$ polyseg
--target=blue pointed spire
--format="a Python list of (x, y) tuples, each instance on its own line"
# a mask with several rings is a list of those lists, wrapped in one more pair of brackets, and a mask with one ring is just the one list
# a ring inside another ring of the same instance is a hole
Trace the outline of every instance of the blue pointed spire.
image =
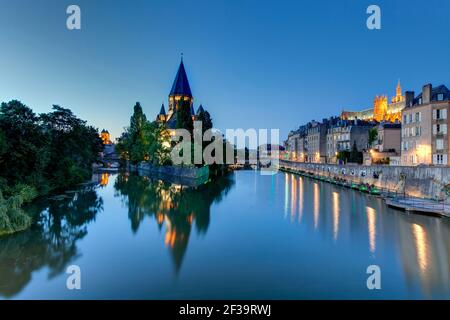
[(202, 105), (201, 104), (197, 110), (197, 113), (195, 114), (199, 115), (202, 111), (203, 113), (204, 109)]
[(192, 104), (190, 110), (191, 115), (195, 115), (194, 108)]
[(182, 58), (171, 90), (169, 95), (171, 96), (176, 95), (180, 95), (185, 96), (192, 97), (192, 95), (191, 91), (186, 72), (184, 66), (183, 60)]
[(159, 115), (166, 115), (164, 103), (163, 103), (160, 110)]

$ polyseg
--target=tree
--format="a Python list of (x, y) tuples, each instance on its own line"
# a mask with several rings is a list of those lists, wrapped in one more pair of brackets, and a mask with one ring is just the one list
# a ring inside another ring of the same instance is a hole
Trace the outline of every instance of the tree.
[(49, 164), (45, 169), (46, 176), (52, 184), (50, 188), (59, 188), (79, 183), (89, 178), (92, 172), (91, 166), (96, 160), (102, 149), (102, 143), (97, 129), (87, 125), (85, 121), (78, 118), (68, 109), (55, 105), (52, 112), (40, 115), (40, 121), (48, 137), (47, 138), (49, 143), (45, 151), (50, 159)]
[(118, 140), (116, 148), (123, 160), (129, 160), (131, 163), (136, 164), (143, 161), (148, 161), (157, 165), (166, 164), (169, 162), (170, 144), (170, 134), (162, 124), (148, 121), (138, 101), (134, 107), (134, 112), (130, 119), (130, 125), (121, 136)]
[(362, 157), (363, 159), (362, 153), (358, 151), (356, 144), (356, 141), (354, 141), (352, 149), (349, 156), (349, 162), (356, 163), (362, 163)]
[(147, 119), (145, 115), (139, 102), (137, 102), (134, 107), (134, 112), (130, 119), (130, 125), (128, 129), (126, 146), (130, 162), (131, 161), (134, 165), (142, 161), (147, 160), (148, 156), (147, 148), (149, 143), (148, 138), (144, 131), (148, 123)]
[(170, 135), (166, 128), (160, 123), (154, 122), (147, 122), (144, 128), (144, 135), (148, 143), (146, 147), (146, 153), (148, 156), (148, 161), (156, 165), (164, 165), (170, 163)]
[(376, 127), (369, 129), (368, 137), (368, 141), (369, 147), (372, 147), (374, 143), (378, 138), (378, 132)]
[(41, 172), (42, 167), (46, 165), (47, 160), (42, 152), (46, 144), (46, 139), (38, 123), (39, 119), (31, 109), (17, 100), (13, 100), (7, 103), (2, 103), (0, 109), (0, 126), (2, 145), (1, 147), (0, 176), (4, 178), (9, 186), (13, 186), (17, 183), (32, 183), (37, 180)]
[(213, 128), (213, 125), (212, 120), (208, 111), (202, 110), (198, 115), (197, 120), (202, 122), (202, 134), (203, 134), (208, 130)]
[(44, 195), (55, 189), (67, 187), (84, 181), (89, 178), (92, 173), (92, 164), (96, 159), (102, 147), (101, 140), (97, 129), (87, 125), (85, 121), (77, 118), (70, 110), (55, 105), (52, 112), (37, 116), (31, 109), (16, 99), (7, 103), (2, 103), (0, 109), (0, 233), (9, 233), (23, 230), (31, 224), (31, 219), (21, 210), (21, 206), (39, 195)]
[(177, 119), (176, 128), (179, 129), (185, 129), (189, 131), (192, 136), (193, 130), (193, 122), (191, 113), (190, 108), (190, 102), (185, 100), (180, 100), (178, 106), (176, 113)]
[(135, 106), (134, 107), (134, 112), (130, 119), (130, 128), (129, 130), (132, 135), (138, 135), (142, 133), (143, 126), (147, 123), (147, 119), (139, 102), (136, 102)]

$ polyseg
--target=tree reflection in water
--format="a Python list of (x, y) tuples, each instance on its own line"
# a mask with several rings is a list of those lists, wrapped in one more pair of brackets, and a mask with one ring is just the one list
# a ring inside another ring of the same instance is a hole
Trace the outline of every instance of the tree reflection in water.
[(224, 177), (206, 185), (202, 185), (196, 188), (188, 187), (142, 176), (123, 174), (117, 177), (115, 184), (116, 196), (121, 197), (128, 209), (128, 215), (131, 222), (132, 231), (136, 233), (142, 220), (147, 216), (155, 219), (160, 229), (165, 228), (165, 244), (170, 250), (174, 262), (175, 270), (179, 272), (187, 246), (193, 224), (198, 234), (206, 233), (210, 222), (210, 208), (213, 202), (220, 202), (234, 185), (234, 180), (228, 177)]
[(70, 262), (74, 261), (79, 255), (76, 242), (86, 236), (88, 224), (95, 219), (97, 213), (103, 209), (103, 200), (97, 195), (96, 186), (91, 185), (68, 194), (62, 198), (51, 200), (46, 199), (37, 202), (28, 208), (28, 212), (32, 214), (34, 223), (30, 229), (11, 236), (2, 237), (0, 243), (0, 296), (11, 297), (20, 292), (31, 279), (31, 273), (43, 267), (49, 267), (49, 279), (63, 272)]

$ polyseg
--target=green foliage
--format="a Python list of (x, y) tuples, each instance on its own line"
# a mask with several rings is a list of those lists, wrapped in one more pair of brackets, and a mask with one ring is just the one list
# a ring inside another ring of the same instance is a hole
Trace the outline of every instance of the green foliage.
[(350, 156), (350, 152), (348, 151), (339, 151), (337, 155), (337, 159), (342, 161), (343, 162), (347, 162)]
[(53, 188), (60, 188), (79, 183), (90, 177), (92, 171), (91, 168), (102, 148), (102, 143), (97, 130), (91, 126), (87, 126), (85, 121), (78, 119), (70, 110), (54, 105), (53, 112), (41, 115), (41, 123), (47, 133), (47, 139), (49, 143), (45, 151), (51, 166), (46, 168), (46, 176), (50, 181)]
[(142, 108), (138, 102), (134, 107), (134, 112), (130, 120), (130, 125), (118, 140), (118, 144), (116, 145), (116, 149), (123, 160), (129, 160), (131, 163), (136, 164), (143, 161), (148, 161), (156, 165), (161, 165), (170, 163), (169, 148), (170, 135), (163, 125), (155, 122), (149, 122), (142, 110)]
[(213, 123), (210, 115), (208, 111), (203, 110), (198, 114), (197, 121), (202, 121), (202, 134), (203, 134), (208, 130), (213, 128)]
[(28, 228), (31, 224), (31, 219), (21, 208), (23, 204), (32, 201), (37, 195), (36, 190), (32, 187), (24, 185), (18, 185), (14, 187), (15, 191), (15, 194), (6, 199), (4, 198), (2, 193), (0, 190), (0, 235), (4, 234), (8, 234), (24, 230)]
[(378, 139), (378, 132), (376, 127), (370, 129), (368, 135), (369, 133), (368, 142), (369, 146), (372, 146), (374, 142)]
[(21, 205), (39, 195), (44, 195), (52, 190), (66, 187), (80, 183), (89, 178), (92, 172), (92, 165), (101, 150), (102, 146), (97, 129), (86, 125), (85, 121), (79, 119), (68, 109), (55, 105), (52, 112), (37, 116), (31, 109), (15, 99), (7, 103), (2, 103), (0, 109), (0, 192), (2, 192), (2, 211), (0, 221), (2, 233), (19, 231), (29, 224), (29, 219), (20, 209)]
[(356, 141), (354, 141), (352, 149), (350, 153), (348, 161), (352, 163), (357, 163), (361, 164), (363, 160), (363, 154), (357, 150)]
[(193, 122), (191, 114), (190, 101), (180, 100), (176, 112), (177, 121), (176, 126), (177, 129), (185, 129), (189, 131), (192, 136), (193, 130)]
[(361, 164), (363, 161), (363, 153), (357, 150), (356, 142), (354, 140), (354, 143), (351, 151), (342, 151), (338, 152), (337, 157), (337, 159), (345, 163), (349, 162), (352, 163), (357, 163)]

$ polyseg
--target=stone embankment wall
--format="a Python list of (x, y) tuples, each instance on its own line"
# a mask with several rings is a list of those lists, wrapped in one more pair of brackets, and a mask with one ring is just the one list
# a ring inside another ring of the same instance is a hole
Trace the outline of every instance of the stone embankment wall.
[(342, 165), (311, 163), (302, 163), (283, 160), (280, 160), (280, 168), (311, 173), (311, 174), (320, 175), (332, 178), (337, 177), (356, 182), (372, 184), (380, 188), (386, 188), (410, 196), (434, 199), (440, 200), (449, 199), (450, 187), (450, 166), (414, 166), (416, 167), (402, 166), (372, 165), (371, 166), (359, 165)]

